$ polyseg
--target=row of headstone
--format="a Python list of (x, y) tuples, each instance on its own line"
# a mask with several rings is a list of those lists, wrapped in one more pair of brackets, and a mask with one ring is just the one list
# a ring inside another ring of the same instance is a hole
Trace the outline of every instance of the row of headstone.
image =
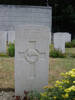
[[(61, 50), (64, 54), (65, 51), (65, 43), (67, 42), (71, 42), (71, 34), (66, 32), (65, 33), (61, 33), (57, 32), (59, 33), (54, 33), (54, 48), (57, 49)], [(11, 43), (9, 42), (14, 43), (15, 39), (15, 31), (0, 31), (1, 34), (2, 32), (2, 35), (0, 35), (0, 52), (4, 52), (5, 54), (6, 50), (6, 43), (8, 40), (8, 43)], [(49, 44), (51, 44), (51, 32), (48, 34), (50, 35), (49, 38)], [(3, 36), (4, 36), (4, 37), (3, 38)]]
[[(0, 47), (0, 53), (5, 53), (6, 51), (6, 43), (10, 44), (8, 43), (14, 43), (15, 41), (15, 31), (0, 31), (1, 34), (2, 32), (2, 35), (0, 35), (0, 45), (1, 49)], [(49, 44), (51, 44), (51, 31), (49, 34)], [(4, 38), (3, 36), (4, 34)], [(2, 41), (2, 42), (1, 43), (1, 41)]]
[(54, 33), (54, 48), (57, 50), (62, 51), (60, 52), (65, 53), (65, 43), (67, 42), (71, 42), (71, 34), (70, 33), (66, 33), (65, 31), (65, 33), (61, 32), (56, 32), (58, 33)]

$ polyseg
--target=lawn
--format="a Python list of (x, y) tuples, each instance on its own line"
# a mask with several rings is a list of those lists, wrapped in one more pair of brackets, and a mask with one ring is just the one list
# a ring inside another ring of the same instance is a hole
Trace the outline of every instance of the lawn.
[[(75, 48), (66, 48), (66, 52), (67, 56), (66, 58), (50, 58), (50, 62), (49, 71), (49, 81), (50, 85), (52, 85), (56, 82), (55, 81), (62, 78), (60, 74), (61, 72), (65, 72), (71, 70), (69, 69), (75, 68), (75, 58), (70, 57), (69, 55), (73, 55), (71, 54), (75, 55)], [(53, 49), (53, 46), (50, 48)]]
[[(50, 85), (54, 85), (52, 84), (56, 81), (55, 80), (61, 79), (60, 73), (63, 72), (65, 72), (73, 68), (75, 68), (75, 58), (69, 57), (65, 58), (50, 58), (49, 74), (49, 81)], [(3, 88), (3, 89), (12, 88), (10, 89), (14, 88), (14, 58), (10, 57), (0, 57), (0, 89)], [(71, 49), (66, 49), (66, 53), (71, 54), (69, 53), (75, 54), (75, 48), (69, 48)]]
[(69, 71), (70, 69), (75, 68), (75, 59), (73, 58), (59, 58), (53, 59), (55, 58), (50, 58), (50, 63), (49, 76), (49, 82), (51, 86), (55, 81), (56, 80), (61, 79), (60, 73), (63, 72)]
[(10, 88), (14, 88), (14, 58), (9, 58), (11, 57), (7, 58), (9, 57), (0, 57), (0, 89), (3, 88), (3, 89)]

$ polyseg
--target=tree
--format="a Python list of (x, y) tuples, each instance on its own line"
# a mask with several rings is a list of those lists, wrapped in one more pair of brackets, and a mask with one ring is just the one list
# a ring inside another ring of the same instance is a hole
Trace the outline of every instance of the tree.
[(52, 6), (53, 14), (53, 32), (62, 31), (66, 31), (72, 33), (72, 36), (75, 37), (74, 33), (75, 33), (74, 27), (75, 25), (75, 9), (74, 0), (49, 0), (49, 5)]

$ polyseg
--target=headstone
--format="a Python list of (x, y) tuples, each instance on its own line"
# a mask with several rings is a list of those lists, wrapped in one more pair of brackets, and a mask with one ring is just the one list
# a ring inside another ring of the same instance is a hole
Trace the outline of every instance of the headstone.
[(65, 44), (67, 42), (71, 42), (71, 34), (67, 32), (57, 32), (53, 34), (61, 34), (61, 36), (64, 36), (65, 40)]
[(6, 53), (6, 32), (4, 31), (0, 31), (0, 53)]
[[(39, 25), (48, 26), (50, 28), (50, 32), (51, 32), (52, 20), (52, 11), (51, 7), (47, 6), (49, 7), (39, 6), (31, 6), (17, 5), (0, 5), (0, 31), (10, 31), (10, 32), (15, 30), (15, 26), (19, 25), (30, 24), (35, 24)], [(12, 43), (14, 36), (14, 35), (10, 34), (9, 37), (9, 41), (11, 41)], [(50, 40), (51, 42), (51, 38), (50, 36)]]
[(51, 7), (46, 7), (42, 6), (44, 7), (40, 6), (31, 6), (17, 5), (0, 5), (0, 30), (3, 31), (14, 31), (14, 29), (16, 25), (29, 24), (35, 24), (42, 25), (50, 27), (50, 32), (51, 30), (52, 20), (51, 16), (52, 18), (52, 11)]
[(65, 33), (61, 33), (65, 36), (65, 42), (71, 42), (71, 34), (66, 32)]
[(54, 48), (57, 50), (62, 51), (60, 52), (65, 53), (65, 36), (63, 34), (59, 33), (55, 33), (54, 36)]
[(24, 25), (20, 26), (16, 29), (16, 39), (15, 41), (16, 45), (15, 43), (16, 47), (15, 45), (16, 50), (15, 55), (15, 91), (16, 95), (21, 96), (24, 94), (24, 90), (27, 91), (36, 90), (40, 91), (44, 88), (42, 87), (48, 84), (48, 74), (49, 58), (49, 36), (50, 30), (49, 28), (45, 26), (35, 25), (25, 25), (23, 26)]
[(14, 43), (15, 39), (15, 31), (7, 31), (8, 37), (8, 43), (11, 43), (9, 42)]

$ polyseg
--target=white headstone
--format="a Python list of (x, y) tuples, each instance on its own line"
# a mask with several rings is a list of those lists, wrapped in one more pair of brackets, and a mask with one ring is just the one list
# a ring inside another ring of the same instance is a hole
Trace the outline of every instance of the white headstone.
[(7, 32), (8, 36), (8, 43), (11, 43), (9, 42), (14, 43), (15, 39), (15, 31), (9, 31)]
[(42, 25), (50, 27), (51, 30), (52, 17), (51, 19), (52, 15), (52, 11), (51, 7), (37, 6), (31, 6), (17, 5), (0, 5), (0, 30), (2, 31), (6, 31), (6, 30), (10, 31), (14, 31), (14, 29), (16, 25), (29, 24), (35, 24)]
[(65, 36), (65, 42), (71, 42), (71, 34), (66, 32), (65, 33), (61, 33)]
[(0, 31), (0, 53), (6, 53), (6, 32), (4, 31)]
[(15, 57), (15, 91), (16, 95), (20, 95), (19, 96), (24, 94), (24, 90), (26, 91), (37, 90), (39, 91), (43, 89), (43, 85), (44, 86), (48, 84), (48, 74), (49, 58), (49, 36), (50, 30), (49, 28), (45, 26), (35, 25), (23, 25), (25, 26), (21, 25), (23, 26), (19, 26), (16, 31), (16, 38), (15, 42), (16, 47), (14, 48), (16, 48)]
[(62, 51), (60, 52), (65, 53), (65, 36), (63, 34), (59, 33), (55, 33), (54, 36), (54, 48), (57, 50)]
[(65, 42), (71, 42), (71, 34), (67, 32), (57, 32), (53, 34), (61, 34), (61, 36), (64, 36), (65, 40)]
[[(0, 30), (3, 31), (7, 31), (5, 30), (12, 32), (10, 31), (14, 31), (15, 30), (15, 26), (19, 25), (30, 24), (35, 24), (39, 25), (48, 26), (50, 28), (50, 32), (51, 32), (52, 20), (52, 9), (51, 7), (37, 6), (31, 6), (17, 5), (0, 5)], [(12, 42), (14, 37), (15, 36), (11, 34), (10, 36), (9, 34), (9, 41), (10, 41)]]

